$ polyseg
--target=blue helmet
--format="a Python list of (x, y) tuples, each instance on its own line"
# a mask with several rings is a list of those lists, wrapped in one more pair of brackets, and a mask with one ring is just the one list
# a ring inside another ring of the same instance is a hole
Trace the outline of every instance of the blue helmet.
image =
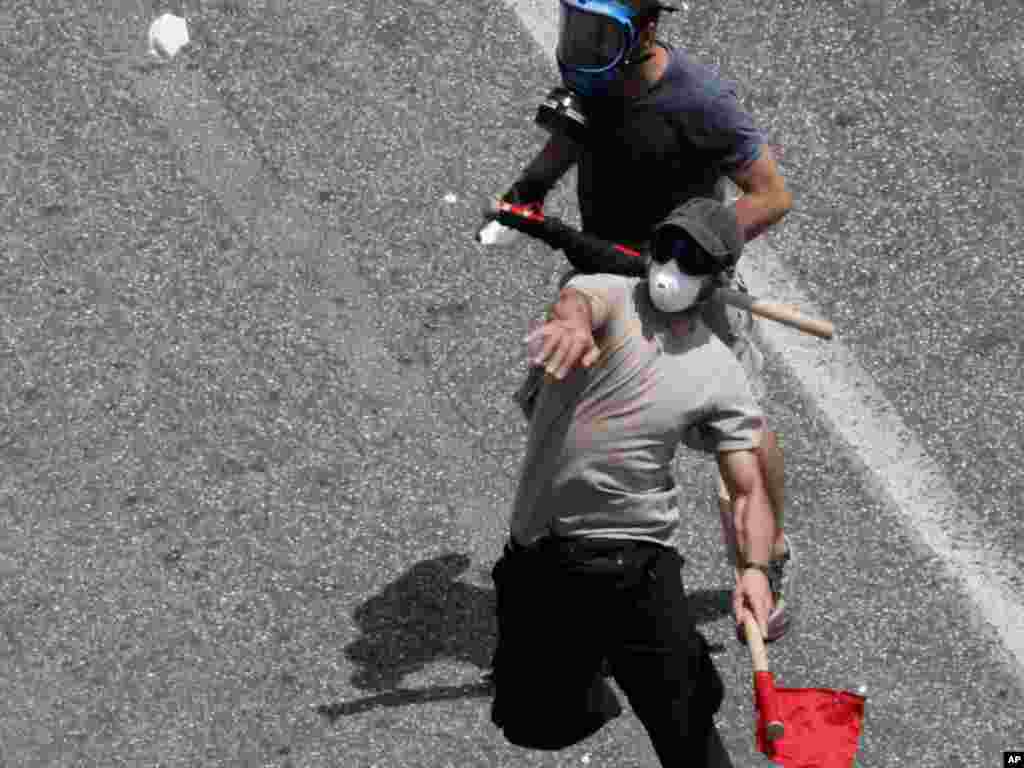
[(563, 81), (569, 89), (583, 97), (604, 96), (621, 77), (623, 68), (638, 61), (633, 60), (643, 22), (650, 19), (661, 10), (677, 10), (652, 0), (560, 0), (560, 21), (556, 57)]

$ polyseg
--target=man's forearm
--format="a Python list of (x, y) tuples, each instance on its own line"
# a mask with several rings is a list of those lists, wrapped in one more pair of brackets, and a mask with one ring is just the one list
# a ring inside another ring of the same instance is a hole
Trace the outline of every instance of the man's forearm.
[(735, 212), (739, 226), (747, 242), (759, 236), (783, 218), (790, 209), (792, 201), (789, 193), (783, 190), (781, 193), (769, 195), (754, 194), (741, 196), (735, 203)]
[(577, 160), (578, 152), (576, 146), (563, 137), (551, 136), (539, 153), (530, 161), (524, 169), (518, 182), (533, 190), (541, 191), (545, 194), (565, 175)]
[(719, 455), (719, 464), (724, 480), (733, 500), (733, 514), (739, 549), (748, 561), (759, 563), (768, 563), (771, 557), (775, 534), (774, 517), (761, 466), (754, 449), (727, 452)]
[(769, 498), (763, 485), (748, 493), (743, 493), (735, 496), (733, 509), (737, 532), (737, 539), (740, 551), (748, 562), (766, 564), (771, 560), (775, 535), (775, 523)]
[(741, 230), (747, 242), (759, 236), (770, 227), (782, 219), (792, 206), (792, 197), (778, 168), (771, 147), (762, 144), (759, 156), (742, 170), (732, 175), (732, 179), (744, 194), (736, 201), (734, 210)]

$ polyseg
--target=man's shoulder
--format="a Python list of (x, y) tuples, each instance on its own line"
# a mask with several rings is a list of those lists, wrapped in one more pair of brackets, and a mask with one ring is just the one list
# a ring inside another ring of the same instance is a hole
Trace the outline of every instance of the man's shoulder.
[(614, 274), (597, 273), (593, 274), (576, 274), (563, 287), (578, 290), (589, 299), (604, 305), (608, 311), (607, 319), (622, 318), (634, 314), (639, 286), (647, 281), (641, 278)]
[(664, 88), (658, 89), (658, 97), (671, 102), (674, 108), (694, 109), (703, 107), (713, 102), (721, 96), (735, 91), (735, 83), (723, 77), (716, 67), (701, 62), (681, 49), (670, 47), (669, 52), (669, 62), (664, 75)]

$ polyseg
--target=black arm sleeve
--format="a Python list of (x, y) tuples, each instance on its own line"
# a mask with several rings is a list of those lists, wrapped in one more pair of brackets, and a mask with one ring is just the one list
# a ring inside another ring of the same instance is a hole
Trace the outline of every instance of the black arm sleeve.
[(569, 261), (576, 270), (585, 273), (609, 273), (637, 277), (646, 277), (648, 258), (643, 252), (639, 257), (627, 255), (606, 242), (582, 233), (577, 233), (576, 242), (567, 245), (563, 248)]

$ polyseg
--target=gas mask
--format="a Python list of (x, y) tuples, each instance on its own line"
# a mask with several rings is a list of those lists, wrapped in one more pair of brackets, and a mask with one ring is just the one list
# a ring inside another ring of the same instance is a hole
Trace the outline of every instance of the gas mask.
[(564, 85), (576, 95), (586, 98), (606, 96), (614, 92), (616, 84), (622, 80), (625, 70), (646, 60), (651, 55), (640, 53), (640, 34), (642, 25), (660, 10), (672, 11), (677, 10), (653, 0), (560, 0), (559, 36), (556, 51), (556, 57)]
[(645, 61), (651, 54), (641, 54), (639, 37), (642, 24), (658, 11), (678, 11), (655, 0), (560, 0), (560, 21), (556, 57), (563, 82), (562, 86), (552, 89), (538, 109), (536, 123), (553, 133), (560, 133), (579, 143), (584, 139), (587, 119), (583, 99), (614, 97), (628, 69)]

